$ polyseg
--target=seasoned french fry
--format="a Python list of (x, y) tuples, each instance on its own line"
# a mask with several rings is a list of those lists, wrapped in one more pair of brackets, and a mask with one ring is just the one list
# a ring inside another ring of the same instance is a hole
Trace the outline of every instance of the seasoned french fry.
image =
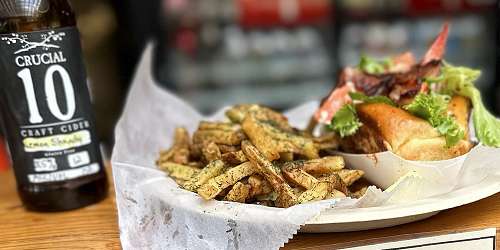
[(305, 189), (301, 187), (296, 187), (292, 188), (293, 191), (296, 196), (298, 197), (307, 189)]
[(332, 186), (330, 182), (322, 181), (320, 181), (315, 184), (312, 188), (305, 191), (298, 197), (298, 203), (301, 203), (300, 204), (312, 201), (316, 201), (325, 199), (325, 197), (333, 191)]
[(174, 150), (172, 161), (179, 164), (187, 164), (189, 161), (189, 154), (190, 152), (188, 148), (178, 148), (180, 149), (175, 149), (175, 152)]
[(260, 195), (264, 195), (269, 193), (272, 192), (272, 188), (268, 181), (265, 180), (262, 176), (254, 174), (248, 178), (248, 183), (250, 186), (250, 192), (249, 196), (252, 197)]
[(167, 150), (162, 150), (160, 151), (160, 155), (156, 162), (156, 165), (158, 165), (164, 162), (171, 161), (172, 158), (174, 153), (173, 147), (172, 147)]
[[(201, 121), (191, 138), (185, 128), (176, 128), (173, 145), (167, 150), (161, 151), (156, 162), (159, 168), (167, 172), (182, 188), (197, 193), (206, 200), (213, 199), (245, 203), (250, 202), (257, 204), (286, 208), (297, 204), (329, 198), (338, 198), (347, 196), (360, 197), (366, 190), (364, 179), (357, 181), (364, 175), (362, 171), (344, 169), (344, 162), (342, 157), (335, 156), (319, 157), (321, 150), (321, 155), (331, 154), (338, 146), (338, 138), (333, 132), (314, 138), (313, 131), (317, 124), (313, 120), (306, 131), (292, 128), (284, 115), (271, 109), (253, 104), (244, 104), (231, 107), (225, 114), (232, 122)], [(355, 182), (354, 186), (346, 188)]]
[(322, 142), (320, 143), (314, 142), (315, 147), (320, 150), (336, 150), (338, 148), (339, 144), (337, 141), (333, 141), (329, 142)]
[(174, 162), (180, 164), (187, 164), (189, 161), (190, 153), (189, 149), (190, 145), (190, 140), (188, 132), (184, 127), (180, 127), (175, 129), (174, 136), (174, 141), (172, 146), (169, 150), (161, 151), (159, 160), (157, 161), (157, 165), (162, 163), (168, 161)]
[(284, 189), (278, 193), (280, 193), (274, 202), (276, 206), (282, 208), (287, 208), (296, 205), (298, 201), (297, 202), (297, 198), (294, 193), (289, 186), (285, 188), (282, 188)]
[(320, 181), (326, 181), (332, 183), (334, 189), (335, 189), (345, 194), (348, 194), (349, 192), (347, 188), (347, 186), (341, 178), (337, 173), (333, 173), (333, 174), (326, 175), (319, 178), (317, 179)]
[(245, 184), (241, 182), (237, 182), (228, 193), (225, 197), (224, 200), (229, 201), (244, 203), (249, 196), (250, 189), (249, 185)]
[(205, 164), (201, 162), (197, 161), (192, 161), (194, 162), (190, 162), (186, 165), (197, 168), (201, 168), (205, 167)]
[(318, 149), (322, 150), (331, 149), (337, 149), (339, 145), (339, 140), (338, 136), (334, 133), (330, 133), (317, 137), (313, 137), (312, 139)]
[(276, 127), (284, 131), (291, 132), (291, 133), (295, 131), (289, 124), (287, 118), (282, 114), (271, 109), (257, 105), (253, 104), (245, 104), (241, 105), (237, 105), (226, 111), (226, 115), (232, 122), (237, 123), (242, 123), (245, 118), (251, 113), (259, 119), (264, 120)]
[(308, 173), (313, 175), (317, 175), (330, 174), (340, 170), (344, 168), (345, 164), (343, 158), (344, 157), (336, 156), (327, 156), (325, 157), (316, 159), (308, 160), (304, 162), (303, 161), (302, 169)]
[(200, 162), (202, 157), (203, 141), (199, 142), (194, 142), (193, 140), (193, 142), (190, 146), (190, 155), (192, 159), (200, 160)]
[(333, 132), (329, 133), (327, 133), (317, 137), (314, 137), (312, 138), (315, 143), (319, 143), (326, 142), (338, 139), (338, 136)]
[(249, 162), (246, 162), (242, 164), (235, 167), (231, 168), (224, 173), (209, 180), (199, 188), (197, 190), (198, 194), (205, 199), (209, 200), (214, 198), (221, 192), (226, 188), (233, 185), (240, 180), (255, 173), (257, 170), (255, 166)]
[(290, 152), (303, 155), (310, 159), (319, 158), (318, 151), (311, 139), (300, 136), (281, 130), (268, 121), (259, 120), (253, 113), (248, 113), (242, 123), (242, 128), (252, 142), (265, 157), (270, 160), (277, 160), (282, 152)]
[(171, 162), (164, 162), (159, 165), (159, 169), (169, 172), (169, 175), (177, 179), (184, 180), (186, 181), (191, 179), (193, 177), (200, 172), (200, 169), (199, 169), (192, 167)]
[(181, 164), (187, 164), (189, 161), (189, 150), (190, 140), (188, 132), (186, 129), (181, 127), (182, 128), (176, 128), (175, 130), (174, 141), (174, 151), (172, 159), (173, 162)]
[(224, 198), (229, 192), (232, 188), (232, 186), (230, 186), (224, 189), (219, 193), (217, 194), (216, 198), (213, 199), (217, 199), (219, 200)]
[(205, 141), (204, 146), (202, 149), (202, 153), (204, 157), (207, 162), (211, 162), (216, 160), (220, 160), (221, 158), (221, 153), (218, 146), (213, 142), (209, 141), (211, 142), (206, 142)]
[(297, 201), (297, 198), (294, 194), (291, 188), (285, 181), (282, 176), (277, 173), (272, 163), (266, 159), (262, 153), (254, 146), (248, 141), (242, 141), (242, 149), (246, 156), (250, 161), (259, 171), (270, 184), (273, 188), (278, 194), (278, 198), (276, 199), (275, 204), (279, 207), (289, 207), (295, 205)]
[(344, 193), (338, 190), (334, 189), (333, 189), (331, 193), (330, 193), (324, 198), (327, 199), (343, 198), (348, 197)]
[(221, 160), (216, 160), (211, 162), (196, 175), (192, 178), (184, 183), (183, 187), (187, 190), (194, 192), (200, 187), (204, 184), (210, 179), (220, 175), (224, 172), (224, 164)]
[(240, 104), (242, 105), (236, 105), (229, 109), (225, 112), (226, 115), (232, 122), (237, 123), (241, 123), (245, 117), (249, 109), (254, 108), (258, 108), (258, 105), (244, 104)]
[(178, 179), (174, 179), (174, 180), (179, 186), (183, 186), (186, 181), (184, 180)]
[(174, 145), (176, 146), (183, 147), (187, 147), (190, 143), (190, 139), (189, 134), (186, 128), (182, 127), (179, 127), (175, 129), (174, 134)]
[(339, 170), (337, 173), (341, 178), (346, 185), (347, 186), (351, 186), (354, 182), (358, 180), (364, 175), (364, 171), (360, 170), (342, 169), (343, 170)]
[(221, 157), (225, 164), (230, 165), (235, 165), (240, 164), (244, 162), (248, 161), (248, 160), (244, 154), (243, 151), (240, 150), (240, 151), (224, 153)]
[(211, 130), (230, 131), (235, 131), (239, 129), (239, 127), (238, 125), (226, 122), (214, 122), (202, 121), (199, 123), (198, 130)]
[[(242, 140), (246, 137), (244, 133), (240, 130), (232, 130), (228, 131), (215, 129), (211, 130), (206, 129), (207, 130), (197, 130), (193, 135), (193, 142), (190, 148), (191, 150), (191, 156), (194, 158), (201, 158), (203, 149), (207, 143), (211, 142), (216, 143), (222, 153), (237, 149)], [(205, 124), (205, 128), (208, 126)]]
[(244, 133), (240, 130), (236, 131), (211, 130), (210, 130), (197, 130), (193, 135), (193, 143), (196, 144), (202, 143), (206, 141), (210, 141), (218, 144), (235, 145), (239, 145), (246, 137)]
[(277, 198), (278, 197), (278, 193), (274, 191), (271, 192), (267, 194), (258, 195), (254, 197), (256, 200), (260, 201), (269, 200), (274, 202)]
[(318, 181), (317, 179), (303, 170), (295, 167), (290, 164), (285, 163), (282, 168), (282, 173), (286, 180), (287, 180), (296, 186), (299, 186), (308, 189), (312, 188)]
[(280, 152), (279, 155), (280, 153), (280, 158), (278, 158), (282, 161), (293, 161), (294, 156), (292, 152)]
[(229, 145), (221, 144), (217, 144), (221, 152), (221, 153), (225, 154), (224, 153), (240, 151), (241, 149), (242, 148), (238, 145)]

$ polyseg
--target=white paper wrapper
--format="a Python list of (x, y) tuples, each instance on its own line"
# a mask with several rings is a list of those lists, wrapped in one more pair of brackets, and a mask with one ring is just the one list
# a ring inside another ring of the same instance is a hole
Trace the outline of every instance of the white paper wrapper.
[[(119, 220), (121, 242), (124, 249), (276, 249), (284, 245), (297, 231), (304, 224), (325, 209), (367, 207), (399, 202), (426, 197), (447, 192), (462, 185), (470, 185), (497, 171), (498, 164), (491, 164), (500, 162), (500, 150), (478, 146), (469, 155), (456, 160), (449, 166), (438, 166), (406, 161), (393, 156), (378, 155), (378, 166), (362, 165), (347, 157), (348, 163), (358, 167), (364, 166), (369, 179), (386, 187), (399, 178), (399, 181), (384, 192), (374, 187), (370, 187), (365, 196), (358, 200), (348, 199), (323, 201), (300, 205), (285, 209), (218, 201), (205, 201), (195, 194), (178, 188), (176, 183), (155, 167), (154, 162), (160, 150), (170, 146), (174, 129), (178, 126), (184, 126), (193, 133), (201, 119), (209, 120), (222, 119), (223, 110), (210, 117), (203, 117), (188, 105), (156, 84), (151, 73), (151, 65), (153, 49), (151, 45), (145, 50), (131, 88), (123, 114), (116, 128), (116, 141), (112, 161)], [(314, 101), (303, 105), (286, 113), (292, 125), (299, 127), (305, 127), (310, 115), (317, 106)], [(369, 171), (369, 166), (376, 171)]]

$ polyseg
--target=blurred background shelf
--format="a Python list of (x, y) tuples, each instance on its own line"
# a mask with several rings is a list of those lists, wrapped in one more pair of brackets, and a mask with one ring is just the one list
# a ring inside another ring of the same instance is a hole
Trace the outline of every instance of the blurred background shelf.
[(166, 0), (165, 3), (166, 31), (159, 46), (160, 53), (156, 71), (158, 80), (167, 88), (175, 91), (202, 111), (211, 112), (221, 107), (235, 102), (257, 102), (281, 109), (288, 108), (304, 101), (318, 99), (331, 88), (334, 76), (334, 66), (332, 60), (332, 54), (334, 50), (332, 35), (332, 2), (327, 0), (267, 1), (241, 0), (216, 0), (178, 1)]
[(157, 62), (156, 75), (160, 83), (168, 89), (173, 90), (204, 112), (211, 112), (236, 100), (242, 102), (258, 102), (280, 109), (292, 107), (306, 100), (321, 99), (334, 85), (338, 70), (347, 65), (356, 65), (362, 54), (380, 58), (410, 50), (418, 56), (422, 56), (444, 22), (450, 22), (452, 28), (447, 49), (446, 60), (451, 63), (481, 69), (483, 74), (478, 84), (485, 96), (486, 101), (492, 110), (495, 106), (496, 93), (495, 44), (496, 26), (495, 1), (483, 0), (479, 1), (463, 0), (456, 1), (438, 0), (415, 1), (411, 0), (394, 1), (386, 0), (369, 1), (287, 0), (256, 1), (252, 0), (211, 0), (191, 1), (165, 0), (164, 5), (164, 32), (160, 34), (159, 55)]

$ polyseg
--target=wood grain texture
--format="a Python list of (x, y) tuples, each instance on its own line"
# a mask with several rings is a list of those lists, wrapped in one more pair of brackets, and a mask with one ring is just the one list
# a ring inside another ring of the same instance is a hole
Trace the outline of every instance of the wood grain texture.
[[(14, 177), (12, 171), (0, 172), (0, 249), (95, 249), (120, 249), (116, 208), (114, 200), (114, 190), (110, 190), (108, 197), (100, 203), (76, 210), (66, 212), (54, 213), (41, 213), (29, 212), (24, 209), (16, 193)], [(108, 168), (108, 176), (110, 176), (110, 172)]]
[[(108, 198), (98, 204), (72, 211), (60, 213), (41, 213), (27, 212), (23, 207), (15, 191), (15, 184), (13, 174), (10, 170), (6, 172), (0, 172), (0, 249), (116, 249), (120, 249), (119, 237), (116, 208), (114, 200), (114, 191), (110, 189), (110, 194)], [(284, 249), (335, 249), (350, 242), (360, 241), (373, 242), (379, 239), (394, 236), (398, 238), (411, 238), (418, 234), (429, 232), (436, 233), (448, 233), (456, 231), (479, 229), (494, 227), (500, 228), (500, 193), (486, 199), (464, 206), (446, 211), (426, 220), (405, 225), (383, 229), (359, 232), (318, 234), (298, 234), (289, 243), (285, 245)], [(107, 174), (111, 175), (109, 169)]]

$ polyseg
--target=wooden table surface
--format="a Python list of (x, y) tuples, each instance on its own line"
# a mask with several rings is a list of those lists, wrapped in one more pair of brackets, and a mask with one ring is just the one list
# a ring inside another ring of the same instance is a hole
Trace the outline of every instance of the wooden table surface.
[[(0, 172), (0, 249), (120, 249), (116, 209), (113, 189), (108, 198), (98, 204), (90, 206), (74, 211), (58, 213), (35, 213), (25, 211), (15, 191), (15, 183), (12, 171)], [(372, 241), (376, 239), (399, 235), (405, 235), (410, 238), (417, 234), (428, 232), (447, 232), (495, 227), (500, 228), (500, 194), (493, 196), (465, 206), (445, 211), (427, 220), (384, 229), (347, 233), (311, 234), (298, 234), (289, 243), (285, 245), (285, 249), (312, 249), (325, 248), (332, 249), (347, 242), (360, 241)]]

